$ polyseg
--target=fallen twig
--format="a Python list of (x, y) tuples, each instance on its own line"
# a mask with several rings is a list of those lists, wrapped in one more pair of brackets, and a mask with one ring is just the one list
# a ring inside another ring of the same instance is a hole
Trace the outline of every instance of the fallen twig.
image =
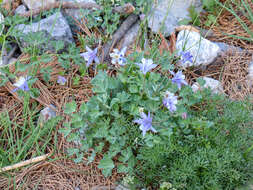
[(3, 172), (15, 169), (26, 166), (30, 164), (39, 162), (44, 160), (50, 156), (50, 154), (46, 154), (41, 156), (40, 156), (24, 161), (18, 163), (10, 166), (6, 166), (6, 167), (0, 169), (0, 173)]
[(133, 24), (137, 21), (138, 17), (137, 15), (133, 14), (132, 14), (127, 17), (127, 18), (122, 24), (119, 28), (113, 35), (112, 40), (103, 46), (102, 50), (103, 50), (102, 56), (100, 57), (100, 61), (103, 62), (103, 60), (108, 58), (110, 52), (114, 46), (125, 34)]
[[(41, 12), (43, 11), (47, 11), (54, 8), (71, 9), (100, 9), (101, 11), (102, 7), (95, 3), (85, 2), (76, 3), (74, 2), (56, 2), (54, 3), (50, 3), (40, 8), (31, 10), (19, 15), (25, 17), (33, 16), (37, 15)], [(128, 14), (132, 13), (135, 9), (135, 8), (132, 4), (128, 3), (123, 6), (116, 7), (111, 10), (114, 12), (116, 12), (122, 14)]]

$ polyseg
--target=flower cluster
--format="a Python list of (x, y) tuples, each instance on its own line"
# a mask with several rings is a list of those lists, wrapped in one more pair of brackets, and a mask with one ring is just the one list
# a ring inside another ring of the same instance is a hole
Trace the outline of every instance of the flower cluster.
[[(143, 134), (144, 137), (146, 133), (146, 132), (150, 130), (154, 132), (158, 132), (152, 127), (152, 117), (150, 116), (150, 112), (148, 112), (148, 116), (144, 113), (142, 108), (142, 110), (140, 114), (142, 119), (140, 119), (134, 120), (134, 122), (139, 124)], [(165, 107), (172, 113), (176, 111), (177, 109), (176, 105), (178, 102), (178, 96), (176, 96), (172, 93), (168, 91), (166, 91), (162, 102)], [(141, 63), (134, 63), (139, 66), (140, 70), (145, 76), (147, 72), (148, 72), (153, 69), (158, 65), (152, 63), (154, 62), (150, 59), (147, 59), (143, 58)], [(178, 89), (181, 89), (182, 85), (187, 85), (187, 83), (185, 80), (185, 75), (183, 75), (182, 71), (178, 71), (177, 73), (170, 71), (170, 72), (173, 76), (172, 80), (171, 78), (172, 83), (176, 84), (178, 87)], [(190, 53), (189, 52), (184, 53), (180, 54), (183, 56), (181, 57), (184, 61), (188, 61), (192, 62), (192, 57)], [(181, 118), (186, 119), (187, 117), (187, 113), (183, 113)]]

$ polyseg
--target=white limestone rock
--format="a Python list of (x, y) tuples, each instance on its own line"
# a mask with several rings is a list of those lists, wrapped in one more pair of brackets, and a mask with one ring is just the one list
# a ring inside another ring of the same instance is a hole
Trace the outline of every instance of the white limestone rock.
[(14, 12), (16, 14), (23, 14), (27, 12), (26, 7), (23, 5), (21, 5), (17, 7)]
[(214, 43), (202, 37), (199, 33), (191, 31), (185, 30), (181, 30), (183, 31), (180, 31), (177, 37), (176, 46), (176, 48), (178, 52), (178, 56), (180, 56), (180, 52), (185, 51), (190, 52), (193, 57), (193, 62), (181, 63), (180, 67), (181, 66), (185, 68), (193, 66), (205, 66), (211, 63), (217, 58), (221, 51), (220, 47)]
[(50, 3), (54, 3), (57, 1), (55, 0), (21, 0), (23, 1), (23, 5), (24, 4), (30, 9), (35, 9), (40, 8)]
[[(201, 78), (205, 81), (205, 83), (203, 87), (206, 88), (210, 88), (213, 93), (217, 93), (222, 94), (223, 92), (223, 88), (220, 82), (221, 81), (216, 80), (212, 78), (206, 77)], [(202, 89), (201, 88), (201, 87), (198, 82), (196, 82), (192, 85), (192, 89), (194, 93), (195, 92)]]
[[(152, 32), (156, 33), (161, 30), (165, 37), (169, 36), (172, 32), (174, 32), (175, 28), (179, 26), (179, 22), (185, 19), (190, 19), (188, 9), (192, 4), (195, 8), (196, 6), (196, 11), (199, 12), (202, 10), (202, 5), (200, 0), (158, 0), (157, 3), (158, 4), (154, 3), (148, 18), (148, 24), (149, 28), (151, 28)], [(163, 25), (164, 22), (164, 28), (161, 28)]]
[[(52, 43), (55, 41), (63, 41), (65, 46), (65, 47), (70, 44), (74, 42), (74, 40), (69, 26), (66, 20), (60, 12), (59, 12), (46, 18), (39, 21), (40, 22), (30, 24), (28, 25), (22, 24), (15, 26), (15, 29), (21, 32), (19, 37), (18, 35), (18, 40), (20, 40), (21, 44), (22, 47), (26, 47), (31, 45), (36, 46), (40, 49), (45, 50), (49, 50), (54, 51), (54, 47)], [(34, 34), (34, 33), (39, 34), (40, 34), (39, 37), (38, 41), (34, 40), (35, 41), (27, 40), (27, 36), (28, 37)]]

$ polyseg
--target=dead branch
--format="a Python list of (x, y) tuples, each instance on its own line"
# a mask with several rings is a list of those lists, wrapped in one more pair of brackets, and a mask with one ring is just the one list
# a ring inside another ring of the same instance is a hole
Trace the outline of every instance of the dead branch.
[(46, 154), (41, 156), (40, 156), (24, 161), (18, 163), (10, 166), (6, 166), (6, 167), (0, 169), (0, 173), (3, 172), (15, 169), (19, 169), (18, 168), (26, 166), (30, 164), (39, 162), (44, 160), (50, 156), (50, 154)]
[[(97, 9), (102, 10), (103, 7), (102, 7), (95, 3), (85, 2), (76, 3), (74, 2), (54, 2), (56, 3), (51, 3), (46, 5), (43, 7), (36, 9), (31, 10), (26, 12), (27, 13), (20, 14), (18, 15), (25, 17), (33, 16), (37, 15), (41, 12), (43, 11), (47, 11), (54, 8), (71, 9)], [(111, 11), (116, 12), (122, 14), (128, 14), (132, 13), (135, 9), (135, 8), (132, 4), (128, 3), (123, 6), (116, 7)]]
[(110, 52), (114, 46), (125, 34), (133, 24), (137, 21), (138, 17), (137, 15), (133, 14), (132, 14), (127, 17), (127, 18), (122, 24), (119, 28), (113, 35), (112, 40), (104, 45), (102, 49), (103, 51), (103, 57), (100, 57), (100, 61), (103, 62), (103, 60), (108, 58)]

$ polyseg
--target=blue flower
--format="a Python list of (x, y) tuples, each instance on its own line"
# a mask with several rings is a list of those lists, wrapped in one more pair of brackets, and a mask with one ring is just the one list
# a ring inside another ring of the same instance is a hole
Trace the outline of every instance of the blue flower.
[(158, 132), (152, 127), (152, 119), (150, 115), (150, 112), (148, 112), (148, 116), (143, 112), (140, 113), (140, 114), (142, 118), (143, 119), (138, 119), (134, 120), (134, 122), (139, 124), (140, 125), (140, 129), (142, 130), (143, 137), (145, 136), (146, 132), (150, 130), (154, 132)]
[(192, 63), (193, 61), (193, 57), (190, 52), (186, 52), (182, 51), (184, 52), (180, 52), (181, 60), (184, 64), (186, 63), (190, 63), (188, 62)]
[(122, 66), (124, 66), (126, 63), (126, 58), (124, 57), (127, 49), (127, 47), (125, 47), (121, 49), (123, 50), (119, 51), (118, 49), (114, 49), (112, 54), (111, 52), (110, 54), (111, 59), (112, 57), (112, 64), (116, 65), (115, 64), (117, 63)]
[(91, 50), (87, 45), (86, 48), (87, 52), (81, 53), (80, 56), (81, 56), (87, 61), (86, 66), (89, 67), (92, 63), (94, 60), (98, 65), (99, 61), (99, 60), (97, 56), (97, 48), (96, 48), (93, 50)]
[(142, 63), (134, 63), (139, 66), (141, 71), (145, 76), (146, 74), (146, 73), (153, 69), (158, 65), (154, 64), (153, 63), (152, 59), (147, 59), (143, 58), (142, 61)]
[(177, 84), (177, 85), (180, 90), (182, 85), (187, 85), (187, 82), (185, 80), (185, 75), (182, 74), (182, 71), (178, 71), (176, 74), (172, 71), (169, 72), (175, 77), (172, 78), (172, 82), (176, 84)]
[(16, 82), (17, 83), (12, 84), (18, 88), (16, 88), (12, 91), (15, 92), (19, 89), (23, 91), (27, 91), (31, 90), (29, 89), (27, 81), (32, 77), (29, 76), (25, 76), (27, 77), (19, 77)]
[(177, 96), (174, 95), (174, 94), (167, 91), (166, 90), (165, 96), (163, 100), (163, 105), (172, 112), (176, 111), (177, 107), (176, 109), (177, 100)]
[(58, 75), (57, 83), (61, 84), (59, 85), (64, 85), (66, 82), (67, 81), (65, 77), (59, 76)]

